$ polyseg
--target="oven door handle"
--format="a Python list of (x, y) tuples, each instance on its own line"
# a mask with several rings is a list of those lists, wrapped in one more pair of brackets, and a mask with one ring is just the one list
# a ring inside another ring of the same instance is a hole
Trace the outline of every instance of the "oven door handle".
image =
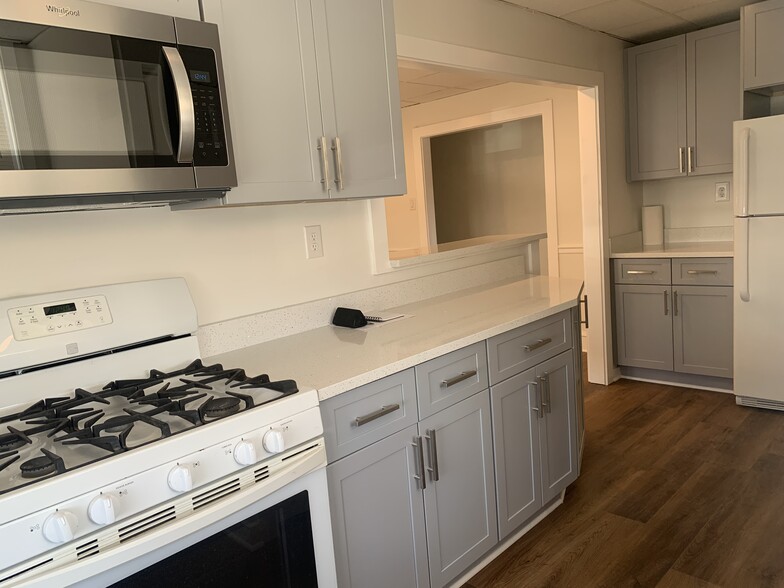
[(195, 142), (195, 128), (196, 124), (194, 103), (191, 91), (189, 77), (183, 60), (177, 48), (165, 45), (162, 50), (174, 82), (177, 108), (179, 115), (179, 133), (177, 151), (177, 162), (185, 164), (193, 162), (193, 158)]

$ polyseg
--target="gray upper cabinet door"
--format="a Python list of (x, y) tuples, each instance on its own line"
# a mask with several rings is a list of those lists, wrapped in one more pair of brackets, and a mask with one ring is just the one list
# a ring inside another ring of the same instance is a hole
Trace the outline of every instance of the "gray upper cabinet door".
[(784, 34), (784, 0), (771, 0), (742, 7), (741, 15), (743, 30), (743, 89), (751, 89), (784, 84)]
[(499, 540), (504, 539), (538, 512), (542, 505), (539, 429), (539, 393), (535, 367), (491, 387), (491, 396), (499, 528)]
[(477, 394), (437, 413), (419, 423), (419, 433), (424, 437), (427, 468), (427, 486), (424, 492), (428, 550), (431, 585), (435, 588), (444, 586), (454, 579), (497, 543), (498, 537), (489, 392), (485, 391)]
[(673, 291), (674, 368), (678, 372), (730, 378), (733, 376), (733, 287), (699, 286), (674, 286)]
[(647, 180), (685, 175), (685, 148), (687, 144), (686, 101), (686, 41), (684, 35), (631, 48), (626, 51), (629, 128), (629, 176), (631, 180)]
[(541, 403), (542, 416), (539, 420), (539, 427), (541, 454), (542, 488), (542, 500), (545, 505), (578, 477), (578, 454), (577, 427), (575, 410), (574, 363), (572, 352), (568, 351), (539, 365), (536, 370)]
[(733, 154), (733, 121), (741, 119), (739, 86), (740, 68), (740, 26), (738, 21), (688, 34), (686, 38), (687, 46), (687, 113), (688, 129), (687, 168), (690, 175), (732, 172)]
[(229, 204), (320, 199), (329, 198), (319, 148), (323, 133), (314, 34), (310, 0), (203, 0), (205, 21), (218, 23), (220, 33), (232, 130), (239, 186), (228, 193)]
[(397, 195), (406, 193), (406, 189), (393, 8), (393, 0), (313, 0), (315, 21), (327, 24), (316, 29), (318, 67), (325, 132), (329, 139), (330, 157), (334, 170), (330, 187), (333, 198), (348, 198)]
[(617, 343), (617, 360), (619, 365), (665, 370), (673, 370), (672, 292), (670, 286), (642, 285), (615, 285), (615, 312)]
[(341, 588), (424, 588), (429, 585), (425, 536), (425, 524), (422, 493), (413, 477), (417, 471), (415, 452), (412, 443), (416, 436), (416, 426), (412, 426), (327, 467), (338, 583)]

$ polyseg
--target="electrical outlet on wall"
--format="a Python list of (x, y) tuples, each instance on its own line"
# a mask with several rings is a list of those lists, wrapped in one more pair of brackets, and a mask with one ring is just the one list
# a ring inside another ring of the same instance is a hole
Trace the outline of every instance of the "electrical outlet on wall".
[(715, 202), (728, 202), (730, 199), (730, 182), (717, 182), (715, 185)]
[(304, 226), (305, 231), (306, 247), (306, 255), (307, 259), (317, 258), (325, 256), (324, 255), (321, 229), (321, 225)]

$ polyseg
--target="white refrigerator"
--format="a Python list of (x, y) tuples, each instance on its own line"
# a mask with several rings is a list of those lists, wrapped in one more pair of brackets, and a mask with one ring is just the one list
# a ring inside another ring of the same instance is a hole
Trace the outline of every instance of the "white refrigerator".
[(733, 174), (735, 223), (734, 304), (734, 388), (737, 404), (784, 410), (784, 115), (734, 122), (734, 170)]

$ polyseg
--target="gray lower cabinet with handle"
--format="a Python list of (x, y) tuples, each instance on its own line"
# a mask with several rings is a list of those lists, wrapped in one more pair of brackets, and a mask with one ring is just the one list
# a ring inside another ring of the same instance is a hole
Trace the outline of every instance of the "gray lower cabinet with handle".
[[(457, 579), (499, 543), (499, 506), (496, 479), (514, 480), (532, 470), (517, 454), (535, 454), (536, 473), (531, 475), (538, 490), (531, 516), (578, 476), (578, 434), (575, 365), (571, 349), (574, 319), (579, 322), (579, 314), (569, 310), (436, 358), (320, 403), (329, 463), (327, 468), (338, 580), (340, 588), (414, 588), (446, 586)], [(523, 414), (510, 404), (508, 408), (491, 399), (489, 382), (501, 372), (512, 375), (518, 367), (531, 365), (528, 356), (538, 365), (529, 371), (542, 377), (542, 394), (533, 406), (544, 415), (531, 423), (529, 406)], [(517, 446), (517, 440), (530, 441), (525, 428), (536, 430), (536, 445)], [(508, 436), (509, 454), (498, 455), (498, 437)], [(522, 355), (515, 353), (511, 340), (520, 340)], [(500, 522), (501, 534), (517, 522)], [(488, 369), (488, 356), (497, 368)], [(498, 468), (505, 469), (500, 479)]]

